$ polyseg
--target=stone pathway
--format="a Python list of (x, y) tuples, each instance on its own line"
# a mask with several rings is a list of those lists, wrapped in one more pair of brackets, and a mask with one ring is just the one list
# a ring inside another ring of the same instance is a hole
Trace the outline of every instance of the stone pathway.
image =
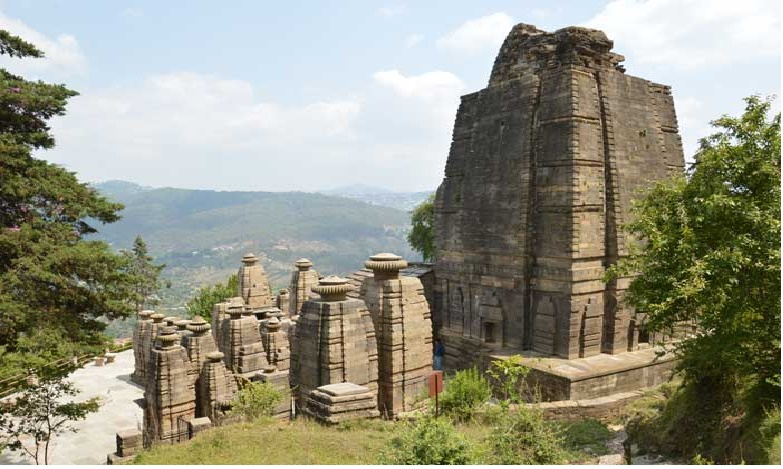
[[(99, 367), (92, 362), (71, 374), (69, 378), (81, 391), (75, 400), (84, 400), (94, 397), (100, 397), (101, 405), (98, 412), (88, 415), (87, 419), (76, 423), (77, 433), (66, 433), (54, 438), (50, 447), (50, 464), (105, 464), (107, 455), (115, 451), (116, 442), (115, 435), (119, 430), (130, 428), (140, 428), (144, 411), (132, 401), (143, 396), (143, 389), (130, 381), (130, 375), (133, 371), (134, 365), (133, 351), (129, 350), (116, 355), (115, 363)], [(0, 464), (34, 464), (33, 460), (20, 451), (15, 452), (5, 451), (0, 456)]]

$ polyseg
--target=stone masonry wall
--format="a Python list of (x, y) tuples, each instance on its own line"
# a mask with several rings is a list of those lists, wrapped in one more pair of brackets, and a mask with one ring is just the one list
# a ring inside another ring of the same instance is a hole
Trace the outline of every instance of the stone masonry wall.
[[(514, 27), (501, 48), (486, 89), (462, 97), (454, 126), (453, 139), (443, 182), (436, 193), (436, 248), (435, 323), (440, 325), (448, 349), (468, 342), (447, 339), (458, 336), (479, 340), (483, 347), (527, 348), (547, 355), (571, 358), (626, 351), (637, 346), (632, 312), (620, 302), (629, 279), (606, 284), (601, 280), (606, 267), (627, 253), (628, 242), (619, 227), (628, 219), (631, 201), (654, 180), (682, 170), (684, 163), (670, 88), (627, 75), (619, 64), (624, 57), (611, 52), (613, 43), (600, 31), (570, 26), (551, 34), (522, 23)], [(474, 351), (456, 350), (457, 355)]]

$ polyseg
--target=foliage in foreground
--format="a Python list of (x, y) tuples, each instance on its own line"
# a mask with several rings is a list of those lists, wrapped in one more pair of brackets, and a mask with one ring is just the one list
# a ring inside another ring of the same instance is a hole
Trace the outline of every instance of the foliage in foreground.
[(75, 433), (76, 429), (72, 425), (74, 421), (85, 419), (88, 414), (99, 410), (97, 398), (81, 402), (66, 399), (78, 395), (78, 390), (69, 382), (57, 377), (51, 377), (41, 380), (40, 384), (28, 386), (17, 399), (15, 403), (3, 409), (0, 415), (0, 430), (4, 435), (6, 447), (13, 451), (22, 451), (34, 459), (37, 464), (48, 464), (50, 444), (55, 436), (70, 431)]
[(275, 407), (281, 400), (283, 396), (274, 386), (269, 383), (261, 382), (249, 382), (241, 389), (231, 404), (231, 413), (240, 415), (246, 420), (251, 421), (263, 417), (268, 417), (272, 415)]
[(471, 464), (477, 462), (473, 448), (468, 440), (457, 431), (450, 420), (443, 418), (426, 417), (406, 427), (395, 437), (390, 441), (388, 450), (381, 457), (381, 464), (428, 465), (438, 465)]
[(646, 243), (609, 272), (611, 278), (638, 274), (630, 284), (627, 299), (640, 315), (646, 313), (648, 329), (666, 334), (684, 322), (697, 323), (700, 333), (674, 344), (685, 384), (659, 412), (640, 427), (640, 433), (665, 450), (690, 457), (698, 454), (718, 462), (741, 462), (760, 453), (747, 447), (758, 435), (761, 422), (780, 408), (780, 283), (780, 201), (780, 115), (769, 118), (771, 103), (754, 96), (747, 98), (745, 112), (739, 118), (724, 116), (712, 123), (718, 132), (701, 140), (701, 146), (687, 175), (657, 184), (634, 208), (634, 221), (626, 228)]
[[(57, 334), (58, 340), (71, 343), (74, 348), (102, 346), (104, 340), (101, 333), (105, 326), (103, 319), (122, 318), (132, 313), (130, 276), (125, 270), (125, 258), (111, 251), (107, 243), (85, 238), (97, 231), (94, 224), (118, 221), (122, 205), (110, 202), (63, 168), (32, 156), (33, 152), (52, 148), (55, 142), (48, 122), (52, 117), (64, 115), (67, 101), (78, 94), (64, 86), (26, 80), (4, 69), (0, 71), (0, 373), (11, 374), (19, 370), (6, 365), (10, 363), (23, 364), (30, 356), (23, 348), (29, 349), (32, 341), (43, 336), (36, 332), (43, 326)], [(0, 31), (0, 53), (12, 57), (42, 57), (43, 53), (34, 46), (5, 31)]]
[(203, 287), (187, 302), (186, 307), (189, 316), (192, 317), (199, 315), (210, 323), (214, 305), (237, 295), (238, 281), (237, 274), (233, 274), (225, 283), (220, 283), (210, 286)]
[(626, 425), (630, 443), (638, 444), (642, 451), (680, 457), (700, 462), (770, 464), (780, 464), (780, 408), (765, 409), (748, 407), (747, 403), (754, 400), (745, 394), (753, 390), (752, 386), (732, 392), (718, 393), (716, 389), (707, 389), (703, 383), (691, 381), (678, 386), (674, 385), (662, 387), (658, 396), (652, 395), (633, 404)]
[(490, 464), (536, 464), (559, 464), (565, 461), (566, 455), (563, 438), (558, 428), (551, 422), (546, 421), (540, 408), (534, 406), (528, 407), (524, 406), (518, 408), (516, 412), (506, 412), (500, 415), (488, 440)]
[(439, 404), (442, 412), (457, 421), (465, 421), (470, 419), (479, 407), (491, 397), (491, 390), (490, 385), (486, 378), (475, 368), (457, 371), (453, 378), (447, 381), (445, 388), (441, 395)]
[(407, 237), (408, 242), (413, 249), (421, 254), (424, 261), (432, 261), (435, 253), (434, 238), (434, 221), (435, 217), (434, 208), (434, 193), (414, 209), (411, 216), (411, 230)]

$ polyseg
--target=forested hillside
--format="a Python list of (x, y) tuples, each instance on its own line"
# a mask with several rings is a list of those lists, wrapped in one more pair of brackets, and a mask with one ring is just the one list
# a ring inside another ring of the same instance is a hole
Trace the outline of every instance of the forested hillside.
[(286, 287), (293, 263), (299, 257), (310, 257), (319, 273), (346, 273), (360, 268), (369, 255), (381, 251), (391, 251), (412, 259), (416, 258), (404, 238), (409, 228), (409, 215), (403, 211), (339, 197), (299, 192), (235, 192), (165, 188), (151, 189), (120, 181), (111, 181), (94, 185), (100, 192), (125, 205), (120, 222), (99, 227), (98, 237), (109, 242), (117, 249), (128, 248), (136, 235), (142, 235), (157, 262), (167, 263), (163, 274), (172, 286), (162, 292), (162, 306), (169, 309), (181, 307), (194, 290), (206, 284), (222, 281), (237, 269), (243, 254), (252, 251), (260, 257), (274, 288)]

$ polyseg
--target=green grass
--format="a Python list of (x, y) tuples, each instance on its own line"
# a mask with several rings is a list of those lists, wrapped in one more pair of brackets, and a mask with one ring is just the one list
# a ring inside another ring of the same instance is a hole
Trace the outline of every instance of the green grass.
[(593, 419), (584, 420), (569, 422), (557, 422), (556, 424), (562, 432), (564, 439), (564, 446), (569, 455), (569, 459), (574, 460), (580, 460), (594, 456), (598, 456), (608, 454), (607, 443), (615, 436), (615, 432), (609, 429), (605, 424)]
[[(251, 423), (243, 423), (210, 429), (198, 435), (191, 441), (171, 446), (167, 445), (158, 446), (137, 456), (132, 464), (163, 464), (167, 465), (208, 464), (272, 465), (285, 464), (297, 465), (324, 464), (367, 465), (380, 463), (381, 455), (388, 451), (390, 440), (406, 428), (405, 423), (379, 420), (360, 420), (333, 426), (325, 426), (306, 419), (298, 419), (292, 422), (281, 422), (264, 419)], [(596, 455), (606, 453), (605, 443), (614, 435), (605, 426), (595, 421), (555, 423), (565, 434), (568, 463), (595, 462)], [(456, 425), (456, 430), (463, 435), (474, 447), (476, 458), (480, 461), (487, 459), (489, 449), (486, 443), (493, 427), (490, 423), (471, 422)]]
[(377, 464), (380, 452), (395, 434), (395, 423), (380, 420), (355, 422), (348, 425), (328, 427), (302, 418), (292, 422), (278, 422), (267, 420), (232, 425), (207, 430), (188, 442), (171, 446), (167, 445), (157, 447), (136, 457), (133, 464), (163, 464), (167, 465), (202, 464), (275, 465), (280, 464), (310, 465), (315, 464)]

